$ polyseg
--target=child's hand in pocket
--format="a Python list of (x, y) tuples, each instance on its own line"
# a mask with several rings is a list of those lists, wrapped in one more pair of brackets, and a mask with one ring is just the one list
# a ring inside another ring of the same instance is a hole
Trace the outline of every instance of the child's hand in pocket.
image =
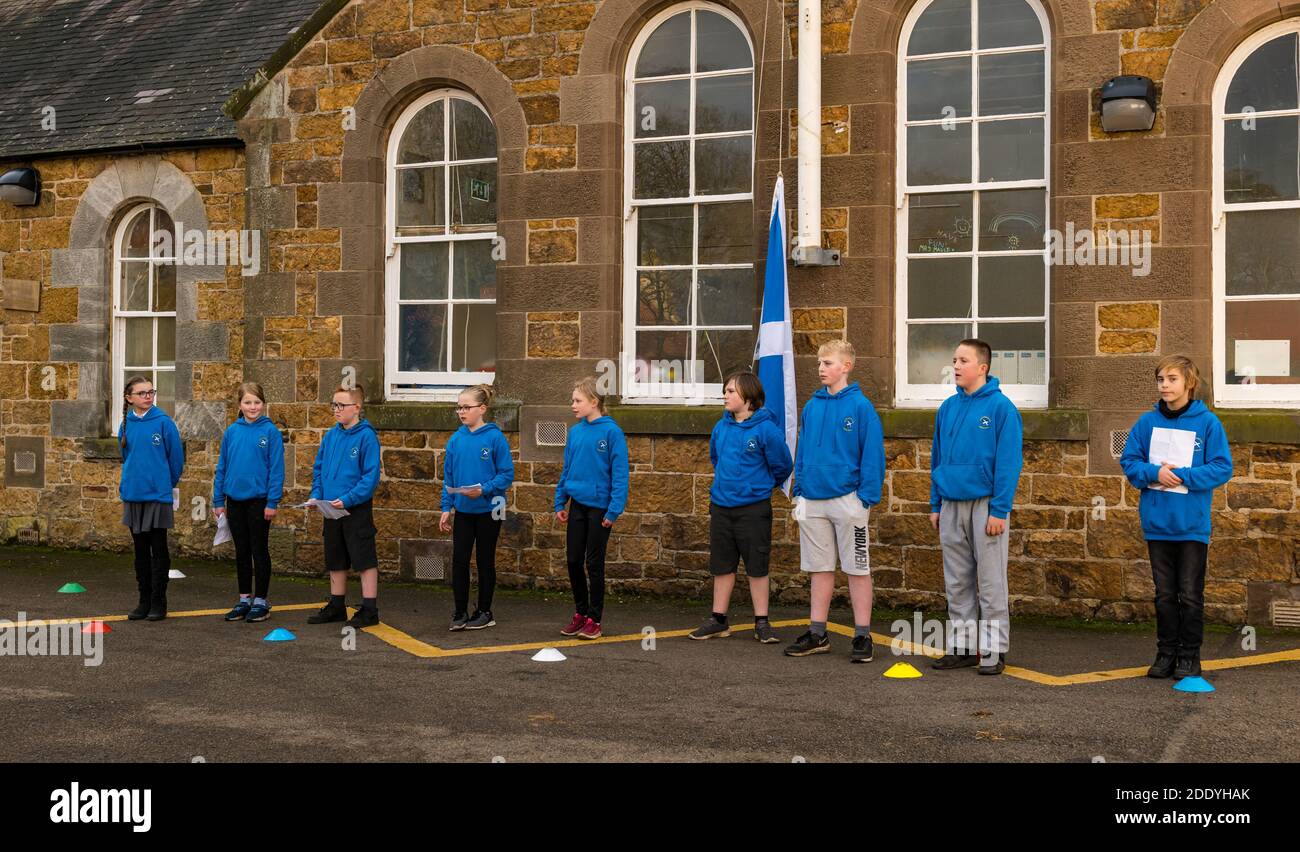
[(442, 512), (439, 519), (439, 529), (444, 532), (450, 531), (451, 527), (450, 518), (451, 520), (451, 512)]

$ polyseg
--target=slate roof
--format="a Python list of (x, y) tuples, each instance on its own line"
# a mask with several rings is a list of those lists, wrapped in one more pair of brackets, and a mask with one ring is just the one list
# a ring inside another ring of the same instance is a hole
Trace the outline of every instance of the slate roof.
[[(180, 143), (226, 143), (238, 141), (234, 122), (220, 107), (322, 7), (322, 0), (0, 0), (0, 159), (20, 159), (64, 153), (165, 146)], [(42, 128), (43, 107), (54, 106), (55, 131)]]

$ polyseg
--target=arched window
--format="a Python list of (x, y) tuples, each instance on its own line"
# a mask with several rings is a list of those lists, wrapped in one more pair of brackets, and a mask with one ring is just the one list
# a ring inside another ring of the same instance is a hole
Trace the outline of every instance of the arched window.
[(955, 391), (950, 360), (958, 341), (972, 336), (986, 340), (995, 353), (991, 370), (1013, 401), (1030, 407), (1047, 405), (1049, 280), (1045, 260), (1048, 213), (1048, 112), (1049, 84), (1046, 18), (1036, 0), (924, 0), (913, 7), (903, 26), (898, 59), (898, 235), (896, 260), (897, 326), (896, 404), (933, 407)]
[(1214, 384), (1216, 405), (1300, 407), (1300, 143), (1300, 83), (1297, 78), (1300, 20), (1292, 19), (1259, 31), (1236, 50), (1222, 68), (1214, 92)]
[(111, 406), (114, 434), (121, 421), (121, 400), (126, 379), (139, 374), (148, 378), (158, 392), (154, 403), (170, 415), (175, 416), (176, 304), (176, 251), (173, 221), (166, 211), (153, 202), (131, 208), (119, 224), (113, 241), (112, 356), (113, 402)]
[(757, 286), (754, 267), (753, 178), (754, 138), (754, 66), (751, 42), (739, 20), (723, 7), (693, 2), (665, 10), (649, 22), (634, 41), (627, 66), (625, 96), (625, 198), (627, 202), (624, 253), (624, 397), (682, 400), (720, 398), (725, 375), (752, 363)]
[(386, 298), (386, 379), (388, 399), (452, 398), (467, 385), (494, 381), (496, 353), (496, 264), (504, 255), (496, 238), (497, 204), (497, 142), (495, 126), (481, 105), (466, 93), (442, 89), (420, 97), (403, 112), (393, 129), (388, 152)]

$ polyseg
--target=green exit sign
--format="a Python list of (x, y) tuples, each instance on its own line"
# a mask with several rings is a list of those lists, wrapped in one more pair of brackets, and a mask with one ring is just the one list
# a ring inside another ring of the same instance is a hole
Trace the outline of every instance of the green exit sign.
[(472, 199), (484, 202), (490, 202), (490, 190), (489, 183), (485, 180), (472, 178), (470, 182), (470, 195)]

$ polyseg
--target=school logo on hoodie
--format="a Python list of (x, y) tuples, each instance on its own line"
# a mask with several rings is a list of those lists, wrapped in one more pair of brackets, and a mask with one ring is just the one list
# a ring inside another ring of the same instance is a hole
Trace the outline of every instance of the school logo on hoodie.
[(152, 438), (152, 444), (155, 446), (160, 446), (162, 442), (162, 438), (160, 433), (153, 433)]
[(842, 422), (842, 428), (846, 431), (852, 431), (854, 426), (854, 417), (845, 417)]
[(746, 442), (746, 452), (756, 452), (758, 448), (758, 444), (757, 440), (753, 438), (749, 438)]
[(480, 458), (485, 461), (490, 459), (491, 452), (490, 448), (485, 446), (481, 448), (480, 453)]
[(600, 439), (597, 443), (597, 451), (600, 453), (606, 453), (608, 450), (608, 439)]
[(981, 416), (979, 420), (979, 429), (986, 429), (990, 428), (991, 424), (991, 417), (987, 416)]
[(359, 454), (359, 447), (353, 446), (350, 450), (349, 455), (353, 458), (357, 458)]
[(266, 448), (268, 445), (268, 441), (266, 436), (259, 437), (258, 444), (259, 448)]

